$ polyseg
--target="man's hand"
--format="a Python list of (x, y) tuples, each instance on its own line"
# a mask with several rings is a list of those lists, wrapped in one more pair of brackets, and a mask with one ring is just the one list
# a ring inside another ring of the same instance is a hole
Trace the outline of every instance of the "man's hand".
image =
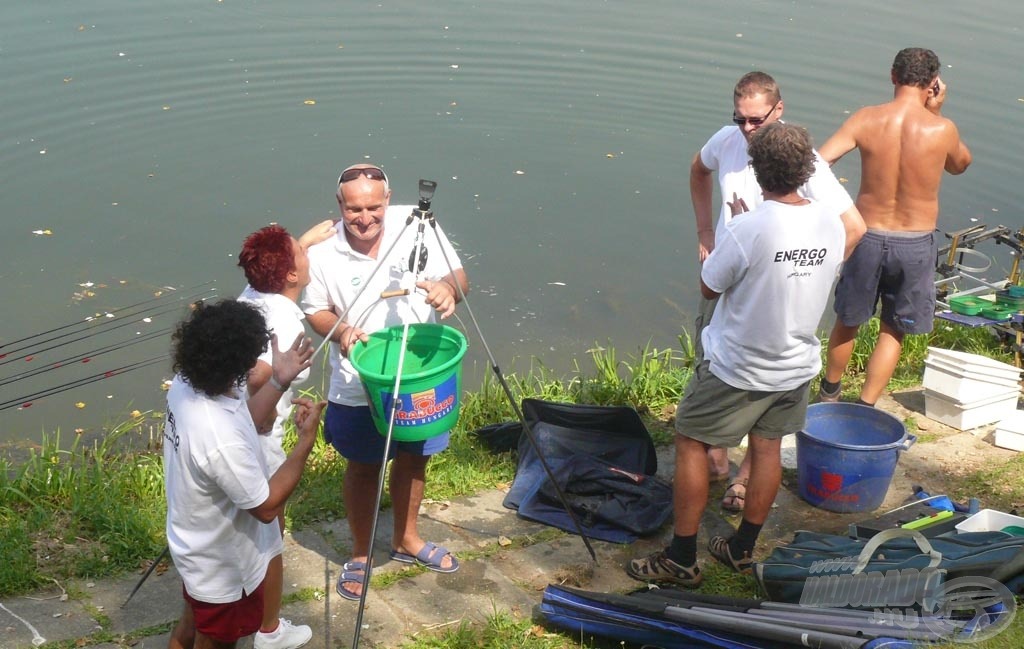
[(297, 435), (301, 439), (312, 436), (314, 441), (319, 428), (320, 419), (327, 402), (325, 401), (314, 402), (307, 397), (293, 399), (292, 403), (295, 407), (293, 411), (293, 416), (296, 428)]
[(948, 86), (939, 78), (936, 78), (934, 86), (928, 90), (928, 96), (925, 102), (925, 107), (931, 112), (936, 115), (941, 115), (941, 108), (946, 99)]
[(743, 198), (738, 197), (734, 191), (732, 201), (726, 201), (731, 211), (731, 215), (735, 217), (739, 214), (749, 211), (749, 209)]
[(340, 333), (338, 341), (343, 356), (347, 358), (355, 344), (360, 341), (368, 344), (369, 337), (365, 331), (358, 327), (354, 326), (346, 326)]
[(273, 354), (271, 379), (281, 386), (288, 386), (304, 370), (310, 367), (312, 355), (314, 351), (311, 339), (303, 334), (298, 335), (288, 350), (281, 352), (278, 348), (276, 334), (272, 334), (271, 346)]
[(699, 248), (699, 260), (703, 263), (715, 248), (715, 235), (714, 230), (707, 230), (705, 231), (698, 232)]
[(313, 226), (298, 238), (298, 243), (302, 248), (307, 249), (316, 244), (331, 238), (338, 233), (333, 220), (327, 219)]
[(416, 287), (422, 289), (427, 292), (425, 302), (430, 305), (439, 313), (442, 320), (450, 316), (455, 310), (458, 299), (456, 288), (446, 279), (438, 280), (424, 280), (416, 283)]

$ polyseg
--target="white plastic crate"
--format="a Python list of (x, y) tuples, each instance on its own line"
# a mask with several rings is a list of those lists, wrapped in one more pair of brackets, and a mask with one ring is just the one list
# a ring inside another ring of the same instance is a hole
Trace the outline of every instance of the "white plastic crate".
[(1000, 531), (1007, 527), (1016, 526), (1024, 528), (1024, 517), (1017, 516), (990, 509), (983, 509), (955, 526), (955, 529), (959, 532)]
[(1019, 381), (1022, 370), (1013, 365), (992, 359), (981, 355), (933, 347), (929, 347), (926, 357), (926, 363), (931, 362), (943, 364), (960, 372), (977, 376), (988, 380), (1001, 379)]
[(1006, 449), (1018, 451), (1024, 451), (1024, 411), (1020, 410), (1016, 410), (998, 423), (994, 432), (993, 441), (995, 445)]
[(1005, 449), (1016, 451), (1024, 451), (1024, 434), (997, 428), (994, 432), (993, 439), (994, 445)]
[(944, 396), (951, 400), (963, 403), (983, 400), (995, 394), (1008, 392), (1018, 387), (1018, 379), (997, 377), (990, 374), (982, 374), (967, 372), (940, 361), (926, 361), (923, 382), (923, 388)]
[(960, 430), (968, 430), (999, 421), (1011, 415), (1016, 408), (1020, 390), (1015, 388), (1011, 391), (995, 394), (989, 398), (971, 402), (961, 402), (948, 399), (942, 395), (925, 389), (925, 414), (929, 418)]

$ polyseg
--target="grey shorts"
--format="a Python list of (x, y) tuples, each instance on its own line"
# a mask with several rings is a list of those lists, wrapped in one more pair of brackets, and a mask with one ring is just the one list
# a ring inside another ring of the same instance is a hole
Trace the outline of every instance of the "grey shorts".
[(935, 308), (935, 267), (937, 244), (934, 233), (895, 233), (869, 229), (844, 265), (835, 292), (834, 308), (838, 320), (845, 326), (858, 326), (868, 321), (881, 300), (880, 320), (902, 334), (920, 334), (932, 331)]
[(778, 439), (802, 429), (805, 424), (810, 381), (792, 390), (781, 392), (762, 392), (742, 390), (726, 384), (711, 373), (708, 361), (704, 361), (697, 368), (686, 389), (677, 409), (675, 427), (678, 434), (714, 446), (735, 447), (747, 433), (768, 439)]

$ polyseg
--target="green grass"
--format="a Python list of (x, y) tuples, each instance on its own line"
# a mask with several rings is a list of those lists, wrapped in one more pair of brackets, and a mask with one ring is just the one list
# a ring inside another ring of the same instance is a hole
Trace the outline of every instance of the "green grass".
[(154, 557), (163, 546), (164, 501), (161, 457), (153, 453), (122, 452), (121, 445), (125, 437), (138, 433), (146, 418), (143, 414), (117, 427), (91, 446), (82, 446), (76, 437), (69, 448), (63, 450), (59, 433), (49, 437), (18, 467), (0, 460), (0, 595), (20, 593), (55, 580), (61, 582), (71, 577), (96, 578), (135, 569), (145, 559)]

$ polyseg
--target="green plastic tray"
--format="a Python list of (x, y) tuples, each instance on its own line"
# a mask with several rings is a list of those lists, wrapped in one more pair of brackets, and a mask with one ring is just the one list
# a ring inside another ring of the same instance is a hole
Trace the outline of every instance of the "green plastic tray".
[(965, 315), (979, 315), (983, 308), (994, 306), (993, 302), (974, 296), (958, 296), (950, 298), (949, 302), (952, 310), (957, 313)]

